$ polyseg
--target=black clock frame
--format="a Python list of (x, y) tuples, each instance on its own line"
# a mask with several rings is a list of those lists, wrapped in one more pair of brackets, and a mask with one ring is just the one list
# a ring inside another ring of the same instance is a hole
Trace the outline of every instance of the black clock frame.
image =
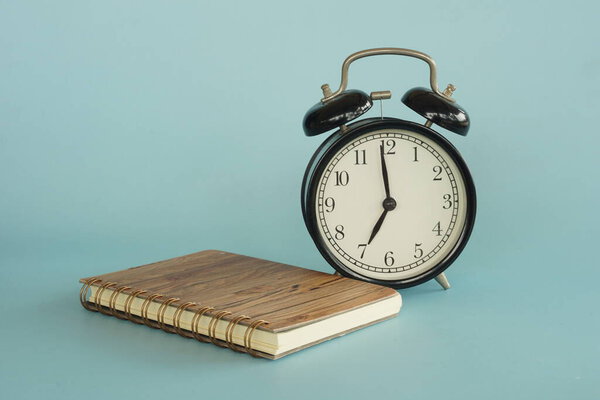
[[(318, 250), (328, 263), (337, 271), (344, 276), (399, 289), (414, 286), (436, 277), (451, 265), (463, 250), (471, 234), (474, 225), (476, 213), (476, 190), (469, 169), (457, 149), (445, 138), (430, 128), (413, 122), (394, 118), (368, 118), (348, 125), (343, 129), (338, 130), (328, 137), (325, 141), (316, 151), (309, 162), (302, 183), (301, 203), (304, 222)], [(425, 135), (445, 150), (455, 162), (464, 179), (467, 201), (466, 219), (460, 236), (454, 247), (437, 266), (411, 278), (390, 281), (371, 278), (358, 274), (343, 264), (328, 248), (323, 237), (319, 234), (315, 202), (320, 178), (329, 162), (335, 155), (341, 149), (361, 135), (373, 131), (383, 129), (403, 129)]]

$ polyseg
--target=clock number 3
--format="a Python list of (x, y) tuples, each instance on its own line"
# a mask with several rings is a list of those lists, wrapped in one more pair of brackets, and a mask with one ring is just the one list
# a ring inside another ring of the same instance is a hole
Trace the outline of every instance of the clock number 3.
[(452, 207), (452, 203), (453, 205), (451, 198), (453, 197), (449, 194), (445, 194), (443, 197), (444, 202), (443, 209), (448, 209)]

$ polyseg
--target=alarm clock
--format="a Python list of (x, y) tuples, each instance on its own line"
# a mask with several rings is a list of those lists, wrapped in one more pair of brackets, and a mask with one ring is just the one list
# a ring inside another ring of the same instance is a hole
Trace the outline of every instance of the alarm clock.
[[(476, 196), (475, 187), (467, 165), (455, 147), (439, 133), (432, 129), (433, 124), (465, 137), (471, 124), (468, 114), (451, 96), (456, 87), (449, 85), (443, 92), (438, 89), (436, 64), (430, 56), (419, 51), (396, 48), (376, 48), (353, 53), (343, 62), (340, 87), (333, 93), (327, 83), (321, 87), (324, 97), (305, 114), (303, 122), (304, 133), (310, 137), (336, 129), (314, 153), (306, 169), (302, 185), (301, 205), (305, 224), (318, 250), (329, 264), (341, 275), (396, 288), (410, 287), (435, 278), (445, 290), (450, 286), (444, 273), (465, 247), (473, 228), (476, 212)], [(380, 55), (398, 55), (416, 58), (428, 63), (430, 88), (417, 87), (409, 90), (402, 98), (402, 103), (426, 119), (423, 124), (390, 117), (358, 118), (370, 109), (374, 102), (391, 98), (391, 91), (379, 91), (368, 94), (359, 90), (347, 90), (349, 65), (357, 59)]]

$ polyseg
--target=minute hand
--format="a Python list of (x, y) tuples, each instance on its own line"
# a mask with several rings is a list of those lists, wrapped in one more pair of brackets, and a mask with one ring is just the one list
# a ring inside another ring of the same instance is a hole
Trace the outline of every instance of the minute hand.
[(386, 198), (390, 198), (390, 192), (388, 174), (385, 159), (384, 152), (384, 148), (383, 143), (380, 147), (381, 162), (382, 168), (383, 183), (384, 183)]
[(370, 244), (376, 235), (379, 231), (385, 219), (388, 212), (394, 209), (396, 205), (395, 200), (391, 198), (390, 193), (388, 176), (387, 169), (385, 161), (384, 148), (381, 144), (380, 149), (382, 172), (383, 180), (386, 194), (386, 198), (383, 203), (384, 210), (380, 217), (376, 223), (372, 231), (369, 239), (367, 244)]

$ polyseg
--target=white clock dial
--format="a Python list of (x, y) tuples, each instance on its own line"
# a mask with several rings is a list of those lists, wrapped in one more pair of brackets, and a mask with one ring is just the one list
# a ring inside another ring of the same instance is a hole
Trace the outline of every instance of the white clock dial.
[[(467, 198), (464, 178), (452, 157), (436, 142), (425, 135), (402, 129), (383, 129), (359, 136), (331, 157), (319, 180), (315, 200), (318, 230), (330, 252), (348, 268), (363, 276), (383, 280), (407, 279), (422, 274), (438, 265), (456, 247), (464, 228), (467, 212)], [(389, 199), (386, 195), (383, 175), (382, 156), (386, 166), (389, 185)], [(383, 220), (377, 229), (379, 219)]]

